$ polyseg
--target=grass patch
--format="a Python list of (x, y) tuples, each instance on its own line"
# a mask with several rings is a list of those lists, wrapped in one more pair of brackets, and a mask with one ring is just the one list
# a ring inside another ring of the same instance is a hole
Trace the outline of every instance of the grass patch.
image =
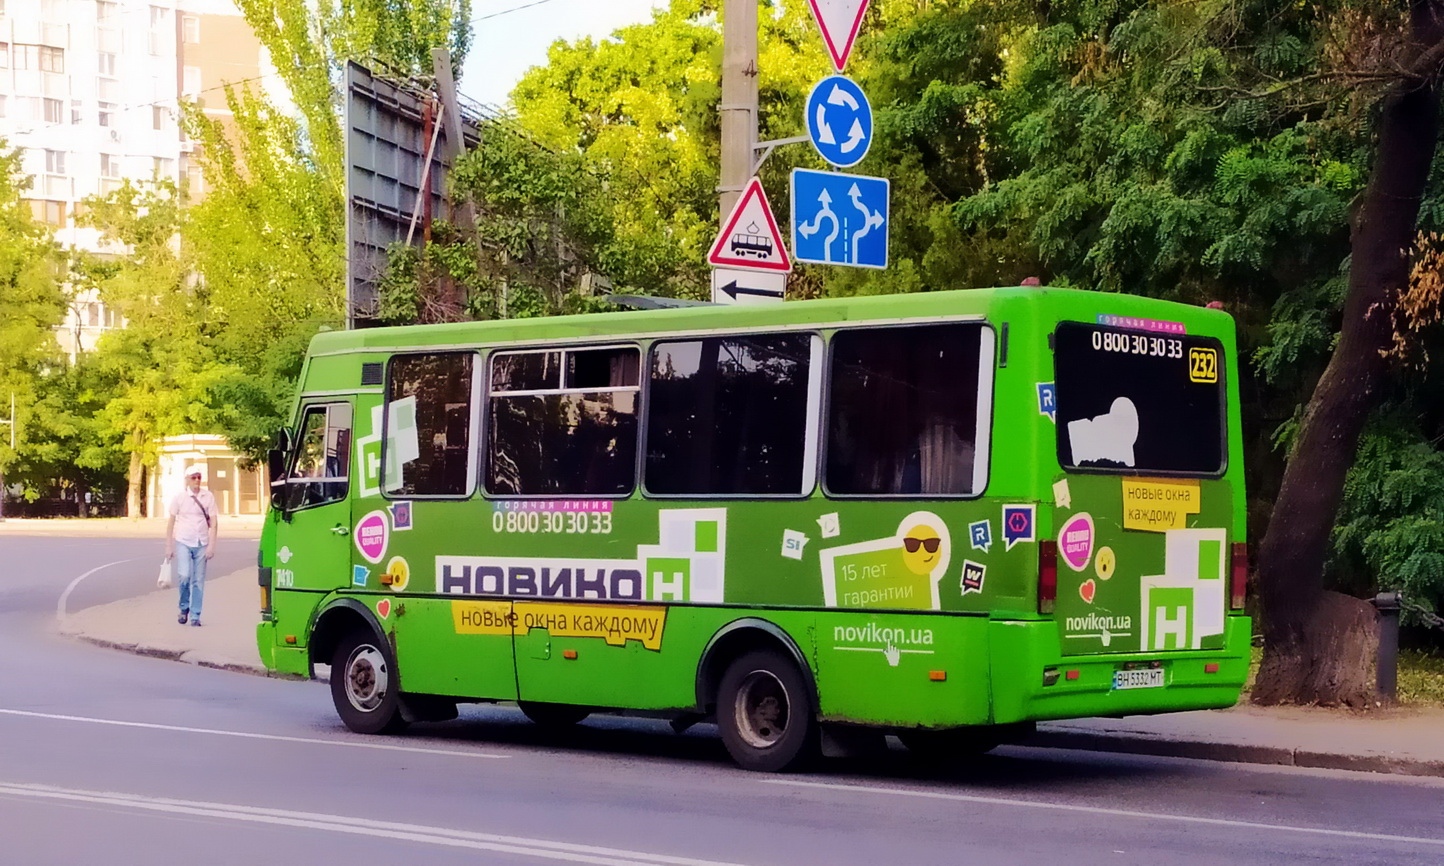
[(1397, 680), (1399, 702), (1404, 705), (1436, 707), (1444, 707), (1444, 656), (1432, 652), (1400, 650)]
[[(1398, 703), (1402, 706), (1444, 708), (1444, 656), (1436, 652), (1412, 650), (1400, 650), (1398, 659), (1397, 682)], [(1262, 657), (1262, 647), (1251, 647), (1249, 671), (1245, 686), (1245, 693), (1252, 690)]]

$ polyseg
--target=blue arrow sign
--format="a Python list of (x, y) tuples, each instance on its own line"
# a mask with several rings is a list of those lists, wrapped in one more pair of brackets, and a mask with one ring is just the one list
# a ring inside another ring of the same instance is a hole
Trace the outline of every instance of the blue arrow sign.
[(873, 133), (873, 119), (869, 102), (859, 86), (846, 76), (836, 75), (824, 79), (813, 87), (806, 104), (806, 122), (812, 144), (826, 161), (838, 167), (850, 167), (862, 160), (870, 146)]
[(886, 268), (888, 259), (888, 222), (890, 187), (887, 179), (801, 169), (794, 169), (791, 175), (791, 233), (794, 259), (806, 262), (877, 268)]

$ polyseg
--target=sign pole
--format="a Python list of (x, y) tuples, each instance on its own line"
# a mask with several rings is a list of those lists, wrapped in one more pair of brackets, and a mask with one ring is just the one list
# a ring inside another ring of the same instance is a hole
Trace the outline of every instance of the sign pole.
[(732, 211), (742, 191), (751, 177), (757, 133), (758, 98), (757, 41), (758, 0), (723, 0), (723, 52), (720, 113), (721, 132), (719, 218), (724, 221)]

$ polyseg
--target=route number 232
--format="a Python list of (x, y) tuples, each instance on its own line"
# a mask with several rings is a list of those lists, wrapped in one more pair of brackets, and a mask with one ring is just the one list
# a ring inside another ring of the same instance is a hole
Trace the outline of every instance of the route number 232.
[(1189, 377), (1191, 382), (1198, 383), (1217, 383), (1218, 377), (1217, 350), (1210, 348), (1189, 348)]

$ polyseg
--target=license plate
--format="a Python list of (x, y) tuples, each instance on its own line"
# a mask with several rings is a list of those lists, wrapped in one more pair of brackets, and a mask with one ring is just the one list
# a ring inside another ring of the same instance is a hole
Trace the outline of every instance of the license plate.
[(1164, 687), (1164, 670), (1161, 668), (1115, 671), (1112, 685), (1114, 689), (1130, 689), (1160, 687)]

